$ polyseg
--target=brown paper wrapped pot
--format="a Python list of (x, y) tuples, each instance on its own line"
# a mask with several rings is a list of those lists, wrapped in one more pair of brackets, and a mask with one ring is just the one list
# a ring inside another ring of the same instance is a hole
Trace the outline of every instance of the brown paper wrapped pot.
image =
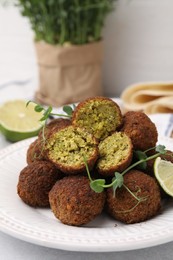
[(103, 50), (103, 46), (102, 42), (90, 43), (91, 44), (82, 45), (58, 46), (52, 45), (42, 42), (36, 42), (35, 44), (38, 62), (39, 76), (39, 88), (35, 95), (36, 101), (43, 104), (51, 105), (57, 107), (62, 105), (71, 103), (78, 102), (86, 98), (95, 96), (102, 95), (102, 68)]

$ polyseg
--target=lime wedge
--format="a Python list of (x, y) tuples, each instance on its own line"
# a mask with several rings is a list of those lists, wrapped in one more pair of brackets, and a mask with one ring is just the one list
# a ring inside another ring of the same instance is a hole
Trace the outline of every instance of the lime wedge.
[(42, 112), (39, 113), (34, 110), (35, 104), (31, 102), (26, 108), (26, 101), (22, 100), (14, 100), (4, 103), (0, 108), (0, 130), (7, 140), (14, 142), (22, 140), (31, 137), (36, 136), (43, 125), (45, 123), (39, 121), (43, 114)]
[(159, 157), (157, 157), (154, 163), (154, 172), (155, 176), (163, 190), (169, 195), (173, 197), (173, 163), (172, 163), (169, 161), (163, 160)]

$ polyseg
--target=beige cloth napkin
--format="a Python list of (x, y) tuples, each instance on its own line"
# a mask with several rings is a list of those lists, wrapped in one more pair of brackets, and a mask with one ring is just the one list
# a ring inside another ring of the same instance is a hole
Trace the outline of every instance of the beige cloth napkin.
[(121, 99), (122, 99), (125, 111), (132, 110), (141, 110), (148, 114), (161, 113), (173, 113), (173, 82), (148, 82), (144, 83), (140, 83), (132, 85), (128, 87), (122, 92)]

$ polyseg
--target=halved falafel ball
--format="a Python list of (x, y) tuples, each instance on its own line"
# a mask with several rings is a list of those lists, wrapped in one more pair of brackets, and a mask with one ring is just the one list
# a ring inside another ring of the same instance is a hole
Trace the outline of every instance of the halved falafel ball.
[[(124, 187), (118, 188), (114, 196), (112, 188), (107, 189), (107, 193), (106, 206), (108, 213), (114, 218), (125, 223), (129, 224), (141, 222), (151, 218), (158, 214), (161, 207), (161, 197), (159, 187), (155, 179), (148, 175), (140, 171), (132, 170), (125, 174), (124, 179), (124, 183), (127, 188)], [(132, 194), (132, 193), (140, 199), (139, 202)], [(130, 192), (126, 189), (129, 188)]]
[(49, 122), (44, 129), (44, 131), (43, 133), (43, 129), (41, 129), (38, 135), (38, 137), (35, 141), (31, 143), (27, 151), (26, 162), (29, 164), (33, 162), (39, 160), (37, 161), (47, 160), (45, 151), (45, 147), (46, 141), (52, 134), (65, 127), (71, 125), (71, 121), (68, 119), (60, 118), (56, 118), (58, 119), (54, 119)]
[(56, 218), (57, 218), (63, 223), (69, 225), (80, 226), (86, 224), (92, 220), (102, 212), (105, 202), (105, 192), (99, 193), (94, 192), (90, 187), (89, 180), (86, 176), (81, 176), (77, 175), (75, 176), (71, 176), (65, 177), (61, 180), (56, 182), (56, 183), (53, 187), (49, 193), (50, 206)]
[(104, 97), (96, 97), (94, 98), (89, 98), (84, 101), (79, 103), (74, 112), (72, 118), (72, 123), (74, 126), (83, 127), (85, 128), (91, 133), (99, 140), (103, 140), (105, 138), (113, 132), (118, 128), (119, 128), (122, 123), (122, 115), (119, 106), (112, 100), (108, 98)]
[[(44, 129), (44, 138), (46, 138), (46, 139), (50, 137), (50, 135), (51, 135), (61, 129), (67, 126), (71, 125), (71, 120), (64, 118), (55, 118), (57, 119), (52, 119), (47, 125), (46, 123), (46, 127)], [(42, 138), (43, 136), (43, 131), (41, 128), (41, 132), (40, 130), (38, 137), (39, 135), (39, 138)]]
[(89, 168), (92, 169), (98, 157), (98, 144), (96, 139), (84, 129), (77, 127), (72, 126), (68, 126), (51, 135), (50, 139), (47, 140), (47, 144), (46, 146), (48, 159), (52, 162), (63, 172), (69, 174), (76, 174), (87, 171), (84, 162), (85, 157)]
[(51, 162), (43, 161), (35, 161), (24, 168), (20, 173), (18, 182), (17, 187), (17, 192), (20, 198), (27, 204), (33, 207), (48, 207), (49, 205), (49, 201), (48, 194), (51, 189), (58, 179), (62, 178), (64, 176)]
[(144, 151), (155, 146), (158, 139), (158, 133), (155, 125), (151, 120), (145, 113), (136, 111), (128, 111), (124, 116), (123, 127), (122, 125), (121, 131), (125, 132), (131, 138), (134, 149), (135, 150), (139, 150)]
[(96, 167), (99, 173), (105, 176), (114, 176), (115, 171), (121, 172), (129, 166), (132, 160), (133, 154), (133, 148), (131, 140), (125, 133), (121, 132), (116, 132), (109, 136), (99, 143), (99, 158), (97, 162), (97, 166)]
[(26, 157), (27, 164), (30, 164), (34, 162), (35, 161), (41, 161), (46, 160), (45, 155), (44, 146), (44, 142), (39, 139), (41, 138), (38, 138), (30, 144), (27, 150)]

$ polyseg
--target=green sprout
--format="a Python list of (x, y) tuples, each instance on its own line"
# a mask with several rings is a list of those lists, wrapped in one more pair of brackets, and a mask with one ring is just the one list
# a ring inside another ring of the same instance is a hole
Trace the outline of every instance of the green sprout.
[[(45, 148), (46, 143), (45, 130), (46, 124), (48, 119), (50, 118), (54, 118), (54, 116), (69, 118), (69, 120), (72, 116), (73, 112), (76, 107), (75, 104), (72, 104), (72, 108), (70, 105), (67, 105), (63, 106), (63, 111), (67, 114), (62, 114), (54, 113), (52, 112), (53, 108), (50, 106), (49, 106), (46, 108), (41, 105), (36, 103), (32, 101), (28, 101), (26, 104), (26, 108), (31, 102), (35, 104), (34, 110), (39, 113), (43, 111), (43, 115), (40, 119), (39, 121), (44, 121), (44, 123), (42, 129), (42, 147), (40, 155), (41, 157)], [(35, 154), (34, 156), (36, 156)]]
[[(121, 210), (123, 211), (117, 210), (115, 211), (118, 213), (128, 213), (132, 211), (142, 202), (146, 201), (148, 197), (149, 196), (140, 197), (136, 195), (124, 184), (123, 183), (124, 188), (131, 194), (131, 196), (135, 198), (137, 202), (134, 206), (127, 210)], [(140, 192), (140, 187), (137, 192), (137, 193)]]
[(108, 184), (107, 185), (105, 179), (97, 179), (93, 180), (91, 177), (87, 164), (86, 158), (84, 158), (84, 162), (86, 167), (87, 172), (90, 182), (90, 186), (94, 191), (98, 193), (103, 191), (105, 188), (109, 188), (111, 187), (113, 188), (114, 196), (117, 189), (117, 188), (121, 188), (124, 184), (124, 179), (123, 177), (125, 173), (126, 173), (135, 167), (143, 164), (150, 160), (154, 159), (161, 155), (166, 153), (165, 146), (161, 145), (159, 145), (155, 147), (150, 149), (151, 150), (155, 149), (155, 150), (157, 153), (148, 157), (147, 158), (146, 152), (147, 154), (148, 150), (144, 151), (145, 152), (139, 151), (135, 152), (138, 158), (138, 161), (137, 161), (124, 170), (122, 173), (116, 172), (113, 174), (116, 175), (112, 178), (112, 182)]
[[(131, 165), (121, 173), (117, 172), (114, 173), (115, 176), (112, 178), (112, 182), (108, 184), (106, 184), (106, 180), (104, 179), (97, 179), (93, 180), (91, 177), (87, 163), (86, 157), (85, 159), (84, 157), (84, 161), (86, 168), (87, 173), (90, 181), (90, 185), (91, 189), (95, 191), (97, 193), (103, 192), (105, 188), (109, 188), (112, 187), (113, 189), (113, 195), (115, 198), (115, 194), (117, 189), (122, 187), (122, 186), (135, 198), (137, 202), (133, 207), (129, 209), (121, 212), (126, 213), (130, 212), (136, 208), (140, 203), (146, 201), (148, 197), (149, 196), (146, 196), (142, 197), (138, 196), (127, 187), (124, 183), (124, 174), (138, 165), (142, 166), (142, 168), (147, 167), (146, 162), (153, 159), (157, 158), (159, 155), (164, 154), (166, 153), (165, 146), (161, 145), (159, 145), (155, 147), (147, 150), (143, 152), (144, 151), (135, 151), (135, 154), (138, 159), (138, 161), (137, 161)], [(157, 153), (151, 156), (147, 157), (146, 153), (150, 150), (153, 150), (154, 148)], [(137, 192), (137, 194), (140, 190), (140, 187)], [(121, 211), (116, 211), (119, 212)]]
[(36, 112), (40, 112), (44, 111), (43, 116), (40, 120), (41, 121), (46, 121), (51, 117), (55, 116), (62, 117), (71, 118), (74, 110), (75, 109), (75, 105), (73, 103), (73, 108), (69, 105), (67, 105), (63, 106), (63, 111), (67, 114), (63, 114), (53, 113), (52, 110), (53, 110), (52, 106), (48, 106), (48, 108), (43, 107), (43, 106), (32, 101), (28, 101), (26, 104), (26, 108), (31, 102), (35, 104), (36, 104), (34, 109)]

